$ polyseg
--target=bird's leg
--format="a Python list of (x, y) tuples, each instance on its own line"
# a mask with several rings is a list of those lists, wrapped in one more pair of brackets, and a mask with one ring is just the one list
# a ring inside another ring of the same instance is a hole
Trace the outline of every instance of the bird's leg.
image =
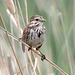
[(41, 55), (41, 59), (42, 61), (47, 58), (45, 56), (39, 49), (39, 51)]
[(28, 51), (32, 50), (32, 46), (31, 45), (28, 49)]
[(37, 49), (40, 53), (42, 57), (41, 58), (42, 61), (47, 58), (45, 56), (39, 49), (42, 45), (42, 44), (36, 48), (36, 51)]

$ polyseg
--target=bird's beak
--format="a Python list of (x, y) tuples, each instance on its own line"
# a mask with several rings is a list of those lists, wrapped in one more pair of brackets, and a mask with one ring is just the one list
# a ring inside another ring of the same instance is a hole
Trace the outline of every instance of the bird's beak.
[(44, 19), (42, 19), (41, 22), (46, 22), (46, 20)]

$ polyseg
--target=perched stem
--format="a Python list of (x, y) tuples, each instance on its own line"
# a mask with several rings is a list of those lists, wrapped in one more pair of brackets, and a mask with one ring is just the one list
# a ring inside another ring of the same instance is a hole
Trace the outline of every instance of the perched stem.
[(3, 26), (5, 30), (7, 37), (11, 47), (13, 53), (16, 61), (20, 70), (21, 74), (22, 75), (24, 74), (22, 73), (20, 65), (18, 61), (15, 53), (11, 42), (9, 37), (8, 34), (7, 30), (2, 17), (0, 13), (0, 18)]

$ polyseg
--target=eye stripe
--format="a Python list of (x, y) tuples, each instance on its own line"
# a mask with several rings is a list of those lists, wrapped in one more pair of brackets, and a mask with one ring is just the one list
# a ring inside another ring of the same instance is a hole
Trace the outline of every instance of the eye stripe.
[(28, 27), (30, 28), (34, 27), (38, 27), (39, 25), (39, 23), (37, 22), (33, 23), (32, 23), (27, 26)]

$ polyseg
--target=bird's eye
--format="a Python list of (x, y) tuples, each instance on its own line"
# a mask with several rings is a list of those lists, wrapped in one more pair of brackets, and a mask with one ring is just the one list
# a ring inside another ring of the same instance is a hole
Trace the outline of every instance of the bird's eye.
[(37, 22), (39, 19), (36, 19)]

